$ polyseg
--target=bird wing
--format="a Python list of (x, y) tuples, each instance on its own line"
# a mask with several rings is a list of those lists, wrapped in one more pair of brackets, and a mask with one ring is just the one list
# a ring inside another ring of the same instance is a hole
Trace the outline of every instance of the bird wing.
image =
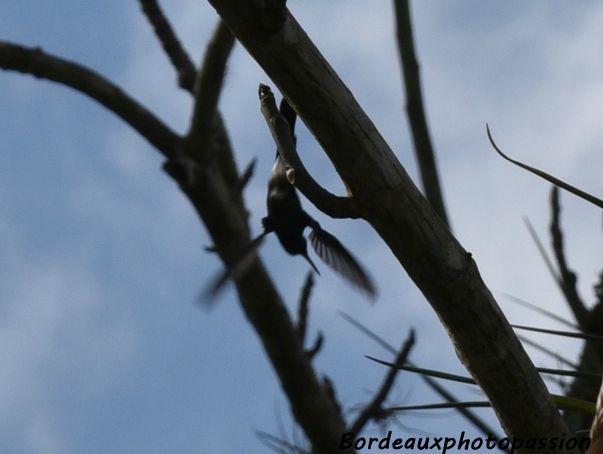
[(310, 243), (317, 254), (325, 263), (349, 281), (365, 292), (372, 298), (376, 298), (376, 289), (370, 277), (366, 272), (346, 248), (341, 243), (337, 238), (322, 228), (318, 225), (314, 225), (309, 236)]
[(216, 298), (224, 288), (226, 283), (231, 279), (235, 280), (243, 274), (250, 264), (262, 242), (265, 236), (269, 232), (263, 232), (246, 246), (236, 263), (231, 267), (226, 269), (211, 280), (201, 293), (199, 301), (205, 304), (209, 305), (214, 302)]

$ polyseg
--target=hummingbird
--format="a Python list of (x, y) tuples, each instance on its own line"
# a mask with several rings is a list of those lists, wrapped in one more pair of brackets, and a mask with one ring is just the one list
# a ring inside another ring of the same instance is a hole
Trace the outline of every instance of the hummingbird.
[[(319, 223), (304, 210), (294, 185), (295, 177), (295, 170), (285, 162), (277, 148), (276, 157), (269, 180), (266, 202), (268, 215), (261, 219), (263, 232), (249, 243), (235, 266), (230, 271), (226, 271), (209, 287), (207, 294), (212, 298), (218, 293), (229, 278), (236, 278), (242, 271), (261, 244), (265, 236), (274, 232), (284, 250), (291, 255), (301, 255), (319, 276), (319, 270), (308, 254), (307, 241), (303, 234), (306, 228), (312, 229), (308, 237), (315, 252), (325, 263), (355, 286), (373, 299), (376, 295), (376, 289), (369, 275), (337, 238), (322, 228)], [(279, 113), (287, 121), (294, 145), (296, 143), (295, 130), (296, 114), (284, 97), (279, 108)], [(260, 97), (264, 90), (270, 90), (266, 85), (260, 85)]]

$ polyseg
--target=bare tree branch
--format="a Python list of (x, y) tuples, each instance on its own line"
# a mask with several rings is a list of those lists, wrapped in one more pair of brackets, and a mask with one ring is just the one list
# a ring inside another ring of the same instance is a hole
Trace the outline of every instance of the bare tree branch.
[(195, 102), (189, 134), (197, 134), (201, 136), (210, 129), (212, 120), (216, 113), (218, 101), (226, 69), (226, 64), (235, 42), (234, 37), (223, 21), (219, 20), (213, 35), (207, 47), (203, 63), (195, 81)]
[(0, 68), (33, 75), (38, 78), (50, 80), (70, 87), (89, 96), (120, 117), (137, 131), (166, 157), (173, 156), (181, 138), (151, 112), (117, 86), (97, 73), (79, 64), (45, 53), (39, 48), (30, 48), (0, 40)]
[(143, 11), (153, 28), (157, 37), (178, 74), (178, 82), (180, 87), (192, 93), (194, 86), (197, 71), (195, 66), (182, 45), (160, 7), (157, 0), (139, 0)]
[(220, 19), (217, 24), (213, 35), (207, 46), (200, 71), (195, 76), (194, 89), (190, 92), (195, 95), (192, 117), (188, 132), (185, 139), (184, 149), (185, 153), (201, 165), (209, 160), (217, 160), (220, 169), (226, 181), (232, 188), (233, 196), (242, 204), (242, 195), (239, 190), (242, 177), (239, 176), (231, 146), (225, 127), (223, 118), (218, 109), (218, 101), (222, 88), (228, 58), (234, 45), (234, 38)]
[(561, 209), (559, 201), (559, 190), (555, 185), (551, 191), (550, 202), (551, 200), (551, 222), (550, 227), (553, 249), (559, 271), (558, 284), (578, 324), (583, 330), (587, 329), (587, 325), (589, 318), (589, 312), (578, 293), (577, 286), (577, 278), (576, 273), (569, 269), (564, 253), (563, 234), (560, 223), (560, 215)]
[(414, 144), (415, 152), (426, 198), (432, 205), (435, 211), (450, 228), (450, 223), (447, 215), (438, 173), (436, 159), (429, 133), (422, 94), (419, 66), (416, 55), (411, 20), (409, 0), (394, 0), (398, 48), (400, 56), (406, 95), (406, 110)]
[[(331, 453), (338, 444), (346, 425), (312, 369), (309, 359), (300, 342), (296, 330), (283, 302), (261, 261), (256, 256), (235, 281), (237, 292), (244, 312), (256, 331), (268, 355), (290, 404), (294, 417), (303, 429), (316, 453)], [(231, 269), (238, 262), (240, 253), (250, 241), (245, 214), (232, 201), (232, 191), (219, 172), (202, 169), (201, 174), (205, 179), (197, 185), (191, 186), (181, 185), (182, 190), (187, 194), (211, 235), (215, 248), (227, 268)]]
[[(385, 376), (381, 386), (371, 401), (365, 406), (351, 426), (350, 431), (355, 434), (359, 434), (370, 420), (378, 420), (382, 418), (383, 414), (383, 404), (395, 382), (396, 376), (400, 369), (394, 368), (390, 368)], [(409, 335), (402, 345), (395, 358), (394, 364), (398, 365), (402, 365), (406, 363), (409, 354), (415, 342), (415, 334), (414, 329), (411, 329)]]
[(446, 327), (458, 354), (488, 396), (506, 432), (511, 436), (557, 436), (568, 431), (540, 377), (482, 279), (471, 255), (463, 249), (431, 206), (422, 196), (373, 124), (294, 18), (288, 12), (279, 29), (263, 26), (264, 11), (260, 3), (243, 0), (209, 0), (238, 39), (266, 72), (313, 133), (333, 163), (336, 170), (351, 191), (362, 215), (376, 230), (426, 297)]
[[(255, 260), (236, 284), (243, 309), (259, 336), (291, 404), (293, 414), (304, 430), (316, 452), (329, 453), (336, 447), (345, 428), (344, 421), (315, 375), (308, 358), (299, 341), (296, 331), (284, 305), (264, 267), (259, 260)], [(138, 131), (169, 159), (177, 159), (181, 139), (151, 113), (117, 87), (94, 72), (77, 64), (44, 53), (39, 49), (32, 49), (0, 41), (0, 68), (18, 71), (58, 82), (71, 87), (95, 99), (118, 115)], [(181, 184), (182, 189), (191, 201), (207, 228), (217, 251), (227, 266), (232, 266), (238, 258), (238, 254), (249, 241), (249, 232), (244, 211), (238, 203), (233, 204), (231, 187), (222, 172), (214, 172), (212, 168), (197, 165), (192, 169), (196, 180), (194, 185)], [(228, 143), (227, 135), (216, 134), (213, 147), (219, 148)], [(224, 152), (230, 153), (230, 149), (222, 148)]]
[(355, 218), (359, 216), (354, 198), (335, 196), (318, 184), (309, 173), (301, 161), (298, 154), (286, 120), (279, 112), (273, 95), (270, 89), (260, 91), (261, 109), (277, 147), (285, 162), (293, 168), (295, 173), (295, 186), (322, 212), (334, 218)]
[(314, 343), (310, 348), (306, 350), (306, 355), (307, 353), (309, 360), (313, 360), (316, 355), (320, 352), (324, 343), (324, 338), (323, 333), (319, 332), (316, 338)]
[[(207, 134), (211, 133), (216, 136), (211, 139), (216, 148), (224, 151), (218, 155), (221, 170), (228, 183), (235, 186), (239, 180), (236, 166), (229, 139), (224, 124), (223, 118), (217, 110), (217, 100), (220, 94), (225, 65), (234, 41), (229, 31), (219, 22), (211, 42), (208, 47), (203, 65), (199, 73), (156, 0), (139, 0), (143, 11), (151, 24), (168, 57), (178, 74), (179, 86), (195, 96), (195, 85), (202, 85), (201, 94), (197, 98), (190, 130), (204, 136), (201, 141), (194, 140), (192, 144), (187, 144), (185, 151), (189, 153), (193, 159), (198, 158), (197, 153), (202, 152), (207, 148), (207, 140)], [(237, 192), (235, 187), (233, 194)], [(199, 121), (194, 120), (199, 117)]]
[(242, 173), (236, 185), (232, 190), (233, 196), (235, 199), (239, 198), (242, 193), (248, 184), (253, 175), (255, 171), (255, 167), (257, 162), (257, 158), (253, 158), (245, 168)]

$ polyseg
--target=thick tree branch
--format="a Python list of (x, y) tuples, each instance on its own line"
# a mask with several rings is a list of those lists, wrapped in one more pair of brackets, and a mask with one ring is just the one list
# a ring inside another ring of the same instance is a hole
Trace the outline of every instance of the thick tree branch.
[[(355, 421), (351, 424), (350, 432), (357, 434), (361, 433), (366, 424), (372, 420), (376, 421), (382, 418), (384, 412), (383, 405), (395, 382), (399, 369), (393, 367), (388, 370), (381, 386), (373, 398), (362, 410)], [(394, 364), (399, 365), (404, 365), (407, 361), (408, 356), (415, 342), (415, 334), (413, 329), (411, 329), (409, 335), (402, 345), (395, 358)]]
[[(302, 427), (317, 453), (330, 453), (338, 444), (345, 427), (344, 421), (315, 374), (308, 358), (299, 341), (295, 328), (283, 303), (262, 263), (257, 258), (235, 284), (245, 313), (258, 334), (289, 400), (295, 417)], [(61, 83), (86, 94), (114, 112), (132, 126), (169, 159), (178, 162), (182, 160), (181, 139), (151, 113), (117, 87), (94, 72), (77, 64), (44, 53), (39, 49), (33, 49), (0, 41), (0, 68), (14, 70)], [(191, 161), (189, 170), (193, 178), (179, 180), (181, 187), (199, 214), (211, 236), (216, 250), (227, 266), (233, 266), (240, 252), (249, 241), (249, 232), (245, 213), (240, 204), (232, 202), (232, 186), (224, 174), (216, 169), (210, 161), (204, 167)], [(224, 128), (218, 129), (210, 145), (224, 153), (230, 153), (230, 147)]]
[(578, 293), (577, 286), (577, 278), (576, 273), (569, 269), (565, 256), (563, 240), (563, 235), (560, 222), (560, 213), (561, 209), (559, 201), (559, 190), (555, 185), (551, 191), (550, 202), (551, 200), (551, 222), (550, 227), (553, 249), (559, 270), (558, 283), (573, 314), (582, 330), (586, 330), (589, 318), (589, 312)]
[(194, 86), (197, 71), (189, 56), (179, 40), (156, 0), (139, 0), (143, 11), (153, 28), (157, 37), (178, 74), (178, 81), (180, 87), (192, 93)]
[(38, 78), (50, 80), (63, 84), (89, 96), (120, 117), (137, 131), (165, 156), (169, 158), (173, 156), (180, 141), (179, 137), (151, 112), (121, 89), (97, 73), (83, 66), (43, 52), (40, 48), (29, 48), (0, 40), (0, 68), (33, 75)]
[(450, 223), (447, 215), (438, 173), (436, 159), (429, 133), (422, 94), (419, 66), (416, 55), (411, 20), (409, 0), (394, 0), (398, 48), (400, 56), (406, 95), (406, 110), (412, 134), (416, 156), (426, 198), (432, 205), (435, 211), (450, 228)]
[(235, 35), (267, 73), (317, 138), (343, 180), (351, 190), (363, 216), (377, 231), (424, 294), (446, 327), (460, 357), (490, 399), (507, 433), (513, 436), (558, 436), (567, 430), (541, 379), (482, 279), (473, 258), (460, 246), (447, 227), (414, 185), (389, 147), (348, 90), (292, 16), (288, 12), (280, 29), (264, 27), (262, 19), (264, 14), (258, 3), (245, 0), (209, 0)]
[(294, 169), (294, 184), (320, 211), (334, 218), (355, 218), (359, 217), (355, 200), (351, 197), (340, 197), (332, 194), (317, 183), (309, 173), (301, 161), (297, 153), (293, 138), (286, 120), (278, 111), (274, 97), (269, 87), (260, 84), (259, 93), (262, 111), (278, 150), (285, 162)]
[[(260, 260), (256, 256), (235, 281), (236, 288), (243, 310), (256, 331), (277, 374), (282, 387), (291, 405), (293, 413), (317, 453), (330, 453), (338, 444), (345, 427), (340, 414), (316, 376), (286, 308), (271, 279)], [(245, 213), (237, 203), (232, 203), (232, 187), (226, 182), (221, 173), (210, 165), (203, 167), (192, 163), (198, 173), (192, 185), (180, 180), (181, 187), (190, 200), (203, 221), (213, 241), (215, 248), (227, 268), (232, 269), (240, 259), (240, 254), (250, 242)]]

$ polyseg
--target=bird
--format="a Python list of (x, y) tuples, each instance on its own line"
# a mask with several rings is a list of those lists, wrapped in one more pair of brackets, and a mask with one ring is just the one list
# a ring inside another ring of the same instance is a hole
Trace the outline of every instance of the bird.
[[(303, 234), (306, 227), (311, 229), (308, 239), (316, 254), (331, 268), (372, 299), (376, 298), (376, 288), (370, 276), (336, 237), (321, 227), (319, 223), (304, 210), (294, 185), (295, 171), (284, 160), (277, 149), (276, 156), (269, 180), (266, 201), (267, 215), (260, 220), (264, 231), (247, 245), (234, 267), (220, 275), (208, 288), (206, 292), (210, 299), (215, 297), (230, 278), (236, 279), (246, 267), (266, 236), (274, 232), (283, 248), (290, 255), (301, 255), (319, 276), (320, 271), (308, 254), (307, 240)], [(296, 113), (284, 97), (280, 103), (279, 114), (287, 121), (294, 145), (296, 144), (295, 132)], [(263, 90), (270, 90), (266, 85), (260, 85), (260, 95)]]

